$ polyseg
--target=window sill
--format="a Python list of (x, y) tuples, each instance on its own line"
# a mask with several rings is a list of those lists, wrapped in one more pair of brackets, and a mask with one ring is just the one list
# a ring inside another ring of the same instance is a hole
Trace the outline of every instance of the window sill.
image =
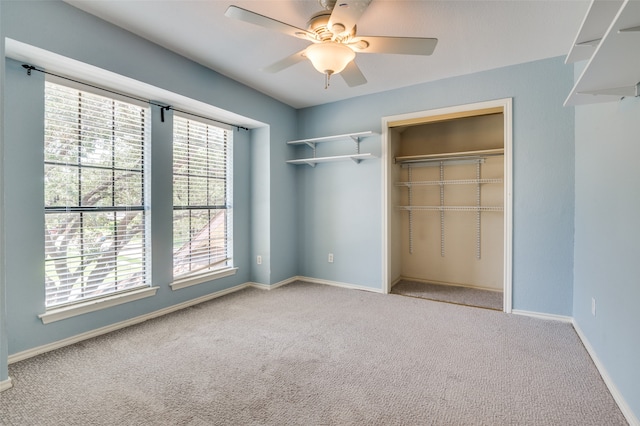
[(99, 310), (155, 295), (159, 287), (147, 287), (145, 288), (102, 298), (59, 308), (52, 309), (38, 316), (44, 324), (58, 321)]
[(170, 284), (173, 291), (210, 281), (222, 278), (229, 276), (235, 275), (238, 269), (237, 267), (231, 267), (214, 271), (203, 275), (199, 275), (194, 277), (187, 277), (177, 280)]

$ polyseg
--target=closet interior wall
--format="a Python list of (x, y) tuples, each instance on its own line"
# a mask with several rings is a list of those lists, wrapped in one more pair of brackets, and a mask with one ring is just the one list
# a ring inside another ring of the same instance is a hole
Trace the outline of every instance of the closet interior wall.
[(395, 184), (392, 199), (395, 205), (392, 248), (399, 261), (399, 279), (406, 279), (503, 291), (503, 266), (504, 214), (503, 209), (504, 155), (471, 155), (443, 161), (437, 160), (408, 163), (400, 161), (402, 157), (454, 154), (476, 151), (504, 150), (503, 113), (493, 113), (484, 115), (444, 120), (395, 128), (392, 133), (392, 148), (397, 161), (392, 173)]

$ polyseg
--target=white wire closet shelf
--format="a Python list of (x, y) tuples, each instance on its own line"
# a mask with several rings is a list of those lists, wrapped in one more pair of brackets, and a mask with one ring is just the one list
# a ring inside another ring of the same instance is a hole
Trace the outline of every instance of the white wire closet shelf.
[[(376, 134), (371, 131), (365, 131), (361, 132), (351, 133), (322, 137), (289, 141), (286, 144), (295, 145), (306, 145), (312, 148), (313, 152), (312, 157), (288, 160), (285, 163), (297, 165), (308, 165), (314, 167), (319, 163), (342, 161), (354, 161), (356, 164), (365, 159), (377, 158), (371, 153), (360, 153), (360, 143), (363, 138)], [(355, 153), (351, 154), (334, 155), (319, 157), (316, 156), (316, 144), (324, 142), (329, 142), (343, 140), (347, 140), (350, 139), (355, 143)]]
[(491, 149), (456, 152), (419, 155), (405, 156), (399, 156), (395, 157), (395, 163), (406, 164), (428, 162), (450, 161), (464, 159), (479, 159), (491, 156), (504, 155), (504, 148)]
[[(475, 214), (476, 234), (476, 259), (481, 260), (481, 214), (488, 212), (504, 212), (504, 206), (483, 205), (481, 201), (481, 186), (485, 184), (503, 184), (503, 178), (482, 178), (481, 173), (482, 165), (487, 157), (500, 156), (504, 155), (504, 148), (489, 149), (432, 154), (401, 156), (395, 157), (396, 163), (400, 165), (403, 169), (407, 169), (407, 181), (396, 182), (395, 186), (408, 188), (408, 205), (402, 205), (395, 207), (399, 210), (408, 212), (408, 219), (409, 253), (413, 254), (413, 230), (414, 212), (438, 212), (440, 216), (440, 256), (445, 257), (445, 212), (470, 212)], [(445, 205), (445, 189), (446, 185), (476, 185), (475, 205)], [(439, 186), (440, 205), (413, 205), (414, 193), (414, 187), (422, 187)], [(461, 179), (445, 179), (445, 165), (461, 165), (471, 166), (475, 168), (475, 178)], [(420, 167), (439, 166), (439, 180), (422, 180), (414, 181), (412, 170)]]

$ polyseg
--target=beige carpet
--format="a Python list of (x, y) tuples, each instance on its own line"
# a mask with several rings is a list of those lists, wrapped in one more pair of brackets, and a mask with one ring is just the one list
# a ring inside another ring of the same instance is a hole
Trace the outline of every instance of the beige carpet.
[(438, 284), (419, 282), (408, 280), (401, 280), (390, 290), (394, 294), (415, 297), (444, 302), (503, 311), (503, 293), (501, 292), (484, 290), (480, 289), (457, 286), (442, 285)]
[(11, 365), (10, 372), (16, 386), (0, 395), (0, 423), (7, 425), (518, 425), (624, 425), (624, 419), (571, 325), (432, 301), (301, 283), (296, 283), (270, 291), (247, 289), (179, 312)]

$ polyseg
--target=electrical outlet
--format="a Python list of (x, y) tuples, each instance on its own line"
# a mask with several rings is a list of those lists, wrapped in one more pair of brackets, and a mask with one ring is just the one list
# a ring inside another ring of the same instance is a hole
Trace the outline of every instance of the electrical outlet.
[(596, 300), (593, 296), (591, 302), (591, 312), (594, 317), (596, 316)]
[(329, 263), (333, 263), (334, 259), (334, 257), (333, 253), (329, 253), (328, 256), (328, 261)]
[(262, 264), (262, 258), (259, 254), (257, 257), (257, 264), (260, 265)]

